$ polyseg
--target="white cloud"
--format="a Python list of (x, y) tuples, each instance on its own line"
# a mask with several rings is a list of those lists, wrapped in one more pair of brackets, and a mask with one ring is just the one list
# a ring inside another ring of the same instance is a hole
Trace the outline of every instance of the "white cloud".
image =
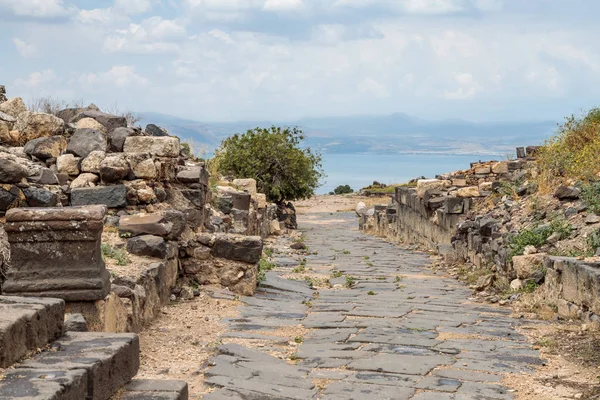
[(461, 73), (456, 75), (454, 79), (461, 86), (454, 91), (444, 90), (443, 97), (450, 100), (462, 100), (470, 98), (476, 95), (480, 90), (480, 86), (478, 82), (474, 80), (472, 74), (468, 73)]
[(115, 8), (130, 15), (144, 13), (151, 11), (154, 1), (152, 0), (115, 0), (114, 4)]
[(105, 49), (111, 52), (123, 52), (152, 54), (173, 53), (179, 51), (179, 46), (177, 43), (185, 39), (186, 31), (185, 27), (181, 21), (169, 20), (162, 19), (161, 17), (151, 17), (143, 21), (139, 24), (130, 24), (127, 29), (118, 30), (113, 34), (107, 37), (104, 42)]
[(443, 14), (457, 12), (463, 10), (462, 2), (457, 0), (403, 0), (397, 4), (409, 13), (428, 14)]
[(368, 77), (358, 84), (358, 88), (360, 92), (366, 94), (370, 94), (374, 96), (379, 98), (388, 97), (389, 93), (385, 85), (384, 85), (372, 78)]
[(78, 85), (85, 89), (90, 89), (90, 87), (99, 87), (103, 88), (107, 86), (122, 88), (133, 86), (145, 86), (149, 83), (148, 79), (136, 73), (134, 66), (114, 66), (107, 71), (99, 73), (84, 73), (76, 75), (69, 80), (69, 84), (74, 85)]
[(225, 32), (218, 29), (214, 29), (208, 32), (209, 35), (222, 41), (227, 44), (231, 44), (234, 42), (229, 35)]
[(35, 45), (26, 43), (26, 42), (20, 39), (15, 37), (12, 40), (17, 49), (17, 50), (22, 57), (28, 58), (34, 56), (37, 50)]
[(62, 0), (0, 0), (0, 8), (6, 8), (16, 15), (21, 16), (39, 18), (54, 18), (67, 16), (73, 13), (74, 8), (65, 6)]
[(296, 10), (302, 8), (303, 4), (303, 0), (266, 0), (265, 5), (264, 3), (263, 9), (269, 11), (291, 11)]
[(29, 89), (35, 89), (41, 86), (57, 81), (58, 79), (53, 70), (49, 69), (31, 73), (28, 77), (24, 78), (19, 78), (14, 81), (15, 85), (25, 87)]

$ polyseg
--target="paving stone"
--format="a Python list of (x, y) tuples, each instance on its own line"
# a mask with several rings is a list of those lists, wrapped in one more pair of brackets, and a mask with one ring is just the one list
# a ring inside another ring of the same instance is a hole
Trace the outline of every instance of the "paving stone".
[(86, 399), (87, 391), (87, 382), (88, 378), (86, 370), (80, 369), (69, 370), (48, 368), (42, 369), (14, 369), (6, 370), (0, 377), (0, 398), (4, 400), (79, 400)]
[(87, 388), (88, 400), (105, 400), (109, 398), (122, 386), (131, 380), (137, 373), (139, 366), (139, 341), (136, 334), (91, 333), (69, 332), (64, 336), (52, 344), (52, 350), (40, 353), (18, 365), (17, 368), (46, 370), (56, 368), (63, 370), (86, 370), (88, 375), (88, 384)]
[(421, 389), (433, 390), (443, 392), (454, 392), (461, 386), (462, 382), (458, 380), (440, 377), (432, 376), (427, 376), (418, 382), (418, 384), (414, 387)]
[(425, 375), (434, 368), (443, 365), (453, 365), (455, 360), (447, 356), (440, 355), (428, 356), (399, 355), (383, 354), (378, 354), (373, 357), (352, 362), (349, 366), (350, 369), (406, 374), (419, 375)]
[(502, 380), (502, 375), (489, 373), (478, 372), (470, 370), (465, 370), (455, 369), (449, 368), (451, 369), (445, 369), (433, 370), (432, 375), (441, 377), (463, 381), (486, 382), (498, 382)]
[(183, 381), (165, 380), (148, 380), (136, 379), (124, 386), (123, 391), (120, 397), (121, 400), (188, 400), (189, 395), (187, 383)]
[(410, 399), (414, 393), (415, 389), (404, 387), (395, 387), (376, 385), (363, 384), (347, 382), (333, 382), (325, 389), (324, 394), (321, 398), (324, 400), (357, 400), (362, 399), (395, 400)]

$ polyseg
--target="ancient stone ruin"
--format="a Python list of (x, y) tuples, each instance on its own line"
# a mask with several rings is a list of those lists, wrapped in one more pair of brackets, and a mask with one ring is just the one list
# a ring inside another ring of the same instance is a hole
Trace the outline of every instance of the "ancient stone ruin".
[[(193, 285), (220, 285), (236, 294), (252, 295), (256, 289), (264, 237), (285, 230), (286, 220), (277, 220), (277, 206), (267, 203), (265, 195), (257, 192), (255, 180), (211, 181), (203, 162), (188, 155), (178, 138), (152, 123), (143, 128), (129, 126), (125, 117), (105, 113), (95, 106), (65, 109), (53, 115), (28, 110), (21, 98), (7, 99), (4, 86), (0, 86), (0, 214), (5, 220), (0, 229), (0, 368), (14, 366), (0, 378), (0, 398), (15, 394), (18, 398), (33, 389), (38, 399), (107, 400), (120, 389), (123, 399), (188, 399), (186, 382), (133, 380), (139, 366), (139, 342), (135, 334), (158, 315), (162, 306), (170, 302), (194, 297)], [(49, 344), (50, 348), (24, 361), (20, 360)]]
[[(419, 179), (414, 186), (397, 187), (388, 204), (357, 210), (362, 230), (407, 243), (417, 243), (444, 256), (445, 263), (449, 265), (466, 265), (480, 271), (489, 271), (473, 286), (482, 296), (499, 278), (509, 283), (512, 290), (519, 290), (529, 285), (544, 285), (540, 295), (557, 309), (558, 315), (564, 318), (577, 318), (600, 325), (600, 263), (585, 261), (581, 258), (551, 256), (534, 248), (532, 253), (512, 256), (508, 236), (519, 232), (514, 228), (524, 218), (521, 205), (512, 199), (512, 193), (523, 197), (532, 191), (532, 187), (523, 181), (539, 147), (531, 146), (526, 148), (517, 148), (517, 158), (509, 161), (473, 162), (471, 169), (438, 176), (434, 179)], [(553, 206), (557, 214), (581, 223), (591, 230), (600, 220), (593, 215), (585, 217), (585, 207), (577, 203), (580, 193), (578, 188), (562, 186), (555, 189)], [(561, 238), (556, 234), (548, 238), (548, 251), (552, 249)], [(479, 211), (488, 202), (492, 202), (492, 212)], [(490, 296), (491, 301), (498, 302), (498, 297)]]

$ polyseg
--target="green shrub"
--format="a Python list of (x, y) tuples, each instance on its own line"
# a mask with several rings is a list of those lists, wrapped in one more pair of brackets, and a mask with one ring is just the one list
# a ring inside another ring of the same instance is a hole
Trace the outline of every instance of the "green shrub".
[(581, 185), (581, 197), (584, 203), (588, 208), (588, 210), (596, 214), (600, 214), (600, 182), (596, 181)]
[(308, 198), (313, 195), (321, 180), (325, 176), (322, 169), (321, 154), (313, 151), (309, 148), (300, 148), (301, 141), (305, 138), (302, 131), (296, 128), (283, 128), (274, 126), (269, 129), (257, 128), (250, 130), (243, 134), (236, 134), (222, 141), (213, 158), (208, 163), (221, 174), (234, 178), (251, 178), (256, 180), (259, 192), (265, 193), (269, 201), (278, 202)]
[(114, 247), (104, 242), (101, 246), (102, 255), (107, 258), (110, 258), (115, 260), (119, 266), (124, 266), (129, 265), (131, 261), (126, 251), (122, 249)]
[(556, 216), (547, 226), (541, 227), (535, 227), (527, 229), (523, 229), (517, 234), (510, 237), (508, 245), (511, 250), (511, 256), (522, 255), (526, 246), (530, 246), (539, 247), (546, 243), (548, 238), (554, 233), (559, 234), (559, 241), (568, 238), (571, 234), (573, 228), (567, 220), (562, 216)]
[(276, 266), (274, 263), (263, 257), (260, 261), (259, 263), (258, 270), (258, 281), (261, 282), (266, 280), (266, 272), (274, 269)]
[(338, 195), (343, 194), (349, 194), (354, 192), (354, 190), (348, 185), (338, 185), (334, 190), (334, 194)]
[(600, 170), (600, 108), (594, 108), (581, 117), (571, 116), (566, 118), (565, 122), (559, 126), (555, 135), (548, 140), (537, 154), (538, 182), (544, 192), (552, 192), (563, 177), (585, 182), (594, 179)]

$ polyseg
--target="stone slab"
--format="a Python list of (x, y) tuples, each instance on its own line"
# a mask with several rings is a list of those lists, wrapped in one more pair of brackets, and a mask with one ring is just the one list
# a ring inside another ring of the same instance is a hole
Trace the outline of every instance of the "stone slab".
[(0, 377), (0, 399), (7, 400), (81, 400), (86, 399), (87, 391), (87, 372), (82, 369), (67, 370), (50, 368), (46, 369), (13, 369), (5, 371)]
[(45, 370), (49, 369), (72, 370), (86, 370), (88, 374), (87, 400), (107, 400), (121, 387), (131, 380), (137, 373), (139, 366), (139, 340), (136, 334), (92, 333), (68, 332), (64, 337), (53, 343), (51, 351), (42, 352), (18, 365), (17, 368)]
[(64, 301), (57, 299), (29, 298), (6, 296), (0, 296), (0, 368), (6, 368), (27, 354), (28, 351), (36, 350), (43, 347), (48, 343), (56, 339), (62, 334), (65, 308)]
[(124, 386), (120, 400), (188, 400), (189, 397), (188, 386), (187, 382), (171, 380), (154, 380), (136, 379)]

